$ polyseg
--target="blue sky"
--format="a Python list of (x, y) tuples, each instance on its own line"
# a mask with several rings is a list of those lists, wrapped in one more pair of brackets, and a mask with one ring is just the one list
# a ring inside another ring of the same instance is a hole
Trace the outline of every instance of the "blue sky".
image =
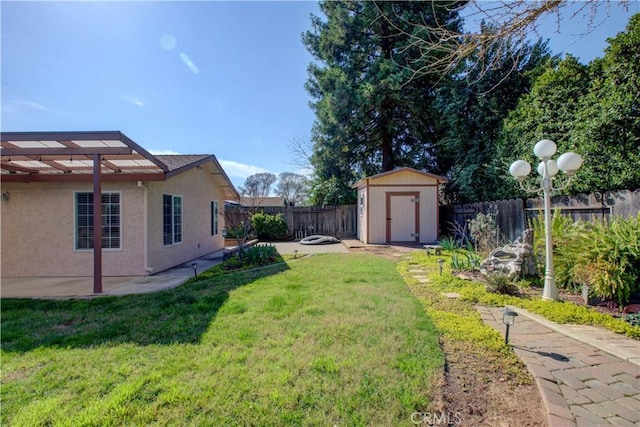
[[(293, 138), (308, 139), (314, 118), (304, 86), (310, 57), (301, 42), (301, 33), (310, 28), (309, 14), (318, 12), (317, 2), (12, 2), (2, 1), (1, 6), (1, 123), (3, 131), (77, 131), (119, 130), (153, 153), (215, 154), (236, 186), (241, 186), (247, 176), (259, 172), (296, 171), (288, 144)], [(539, 27), (541, 36), (549, 39), (553, 53), (571, 52), (584, 63), (603, 55), (606, 40), (624, 29), (631, 15), (640, 12), (640, 2), (630, 2), (628, 12), (614, 3), (608, 11), (602, 10), (595, 22), (604, 22), (586, 35), (588, 19), (584, 14), (561, 22), (559, 35), (555, 20), (549, 19)]]

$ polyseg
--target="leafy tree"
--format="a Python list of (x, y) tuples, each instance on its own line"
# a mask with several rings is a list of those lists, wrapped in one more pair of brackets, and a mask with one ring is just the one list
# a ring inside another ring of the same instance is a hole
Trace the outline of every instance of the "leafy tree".
[(450, 7), (455, 2), (433, 2), (426, 8), (424, 2), (325, 1), (319, 5), (327, 20), (312, 15), (312, 30), (303, 34), (303, 42), (315, 60), (309, 67), (309, 77), (306, 87), (314, 101), (311, 105), (317, 114), (311, 137), (314, 146), (312, 160), (316, 177), (314, 188), (320, 190), (316, 199), (348, 194), (349, 185), (359, 178), (403, 166), (434, 170), (436, 164), (433, 149), (438, 118), (433, 107), (435, 85), (444, 78), (441, 74), (426, 74), (412, 80), (412, 68), (424, 60), (419, 49), (409, 46), (409, 37), (396, 29), (403, 28), (408, 32), (407, 22), (418, 20), (434, 27), (443, 22), (453, 26), (459, 25), (456, 12)]
[(580, 107), (581, 99), (587, 94), (589, 84), (588, 67), (581, 64), (573, 57), (569, 55), (560, 62), (550, 61), (543, 72), (536, 80), (530, 92), (522, 97), (516, 107), (510, 113), (507, 119), (503, 122), (502, 131), (496, 145), (495, 158), (492, 167), (498, 177), (499, 185), (496, 192), (496, 197), (505, 198), (520, 196), (527, 196), (508, 174), (509, 165), (517, 159), (527, 160), (535, 168), (538, 162), (532, 151), (534, 144), (541, 139), (551, 139), (557, 143), (560, 152), (579, 151), (569, 140), (574, 124), (576, 114)]
[(337, 177), (333, 176), (328, 179), (321, 179), (316, 176), (314, 176), (310, 181), (309, 201), (311, 205), (327, 206), (328, 205), (339, 206), (351, 204), (355, 204), (357, 196), (355, 190), (343, 182), (339, 181)]
[[(569, 56), (554, 67), (553, 63), (536, 81), (530, 93), (523, 97), (516, 108), (504, 122), (496, 156), (495, 169), (506, 172), (510, 163), (520, 157), (535, 165), (539, 161), (533, 157), (532, 148), (536, 141), (545, 138), (554, 140), (558, 146), (558, 153), (574, 151), (583, 156), (584, 164), (566, 193), (640, 188), (640, 102), (638, 98), (640, 91), (640, 15), (635, 15), (630, 21), (626, 31), (609, 40), (610, 44), (603, 58), (595, 60), (587, 66), (582, 65), (574, 58)], [(524, 196), (511, 179), (501, 187), (503, 197)]]
[(589, 92), (584, 98), (574, 123), (574, 131), (571, 135), (571, 143), (584, 158), (584, 166), (574, 184), (575, 190), (581, 192), (640, 188), (640, 14), (636, 14), (631, 19), (625, 31), (608, 40), (610, 45), (606, 50), (603, 58), (594, 60), (589, 67)]
[[(541, 65), (550, 60), (551, 56), (545, 43), (539, 41), (533, 45), (527, 44), (517, 51), (523, 56), (517, 59), (514, 50), (492, 48), (486, 52), (475, 52), (449, 83), (439, 89), (438, 106), (444, 118), (445, 131), (438, 154), (440, 171), (450, 179), (446, 188), (447, 198), (451, 201), (466, 203), (493, 199), (499, 189), (501, 172), (492, 168), (491, 164), (496, 152), (496, 141), (504, 118), (516, 105), (521, 96), (528, 93)], [(499, 68), (482, 71), (475, 65), (483, 60), (501, 64)], [(483, 33), (491, 33), (495, 30), (490, 27), (483, 27)]]
[(275, 190), (277, 195), (285, 198), (287, 202), (292, 203), (295, 205), (301, 205), (306, 199), (307, 179), (304, 175), (288, 172), (283, 172), (279, 174)]
[(271, 173), (257, 173), (246, 178), (244, 186), (240, 187), (239, 191), (241, 195), (251, 197), (265, 197), (270, 195), (271, 188), (276, 181), (276, 175)]

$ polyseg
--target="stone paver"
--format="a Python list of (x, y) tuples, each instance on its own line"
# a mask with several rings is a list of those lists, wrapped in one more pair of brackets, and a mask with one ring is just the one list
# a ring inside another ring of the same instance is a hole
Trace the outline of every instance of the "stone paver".
[[(550, 427), (572, 425), (579, 426), (624, 426), (631, 425), (640, 426), (640, 366), (634, 361), (640, 358), (640, 342), (597, 328), (566, 327), (544, 320), (521, 309), (515, 308), (519, 315), (514, 326), (510, 327), (510, 344), (534, 377), (548, 415), (547, 421)], [(502, 322), (502, 309), (478, 306), (478, 310), (486, 323), (504, 334), (506, 328)]]
[[(579, 325), (561, 325), (519, 308), (511, 308), (519, 314), (514, 325), (510, 329), (510, 345), (535, 379), (547, 414), (547, 422), (550, 427), (623, 426), (640, 426), (640, 342), (598, 327)], [(502, 308), (476, 306), (483, 322), (505, 334), (505, 326), (502, 321)], [(415, 268), (410, 270), (413, 276), (423, 277), (424, 272)]]

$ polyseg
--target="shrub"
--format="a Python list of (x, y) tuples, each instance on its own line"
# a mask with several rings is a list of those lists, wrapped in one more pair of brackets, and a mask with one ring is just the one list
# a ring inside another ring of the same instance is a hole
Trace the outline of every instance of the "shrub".
[[(554, 266), (555, 279), (558, 286), (571, 291), (576, 291), (581, 288), (582, 282), (576, 278), (576, 269), (588, 237), (585, 231), (585, 223), (581, 221), (574, 222), (571, 217), (561, 215), (560, 211), (556, 210), (553, 215), (551, 224), (553, 244)], [(544, 218), (542, 212), (529, 223), (534, 232), (534, 252), (538, 271), (542, 280), (545, 273), (545, 237)]]
[(625, 319), (630, 325), (640, 327), (640, 313), (634, 313), (630, 314), (626, 314)]
[(500, 232), (495, 220), (495, 216), (492, 214), (488, 214), (478, 213), (474, 218), (469, 220), (469, 232), (475, 243), (477, 250), (484, 252), (488, 252), (497, 247), (498, 247), (500, 239)]
[(479, 255), (475, 252), (471, 250), (467, 250), (465, 251), (454, 251), (451, 256), (452, 256), (451, 264), (452, 270), (457, 271), (474, 271), (479, 269), (481, 262)]
[(600, 221), (587, 225), (588, 238), (579, 258), (575, 276), (580, 277), (584, 283), (592, 287), (595, 294), (603, 298), (614, 299), (621, 305), (626, 304), (632, 294), (640, 293), (640, 212), (636, 218), (628, 218), (616, 217), (607, 223)]
[(445, 250), (452, 251), (456, 250), (460, 248), (460, 246), (458, 242), (454, 237), (450, 236), (446, 236), (441, 238), (438, 242), (441, 247)]
[(242, 250), (242, 257), (246, 264), (251, 265), (261, 265), (272, 262), (275, 258), (277, 254), (276, 247), (269, 245), (255, 245)]
[(513, 280), (506, 275), (498, 274), (495, 274), (486, 276), (487, 283), (486, 287), (489, 292), (502, 294), (507, 295), (519, 295), (520, 293), (519, 288)]
[(247, 237), (246, 235), (248, 234), (248, 230), (245, 229), (245, 225), (244, 220), (237, 225), (235, 226), (231, 225), (227, 230), (227, 234), (226, 237), (229, 238), (242, 238)]
[[(583, 285), (588, 285), (596, 296), (617, 301), (621, 305), (629, 301), (631, 295), (640, 292), (640, 214), (635, 218), (614, 217), (608, 221), (597, 221), (593, 223), (575, 222), (569, 217), (563, 216), (556, 211), (552, 220), (552, 232), (554, 247), (554, 269), (557, 286), (575, 291)], [(537, 257), (539, 271), (544, 272), (544, 223), (540, 216), (530, 222), (534, 231), (534, 251)]]
[(286, 236), (288, 229), (287, 224), (282, 214), (278, 213), (279, 214), (272, 215), (261, 213), (256, 213), (251, 216), (251, 223), (258, 239), (269, 240), (276, 240), (284, 238)]
[(242, 249), (236, 254), (222, 263), (214, 266), (207, 270), (201, 273), (196, 277), (191, 278), (185, 283), (191, 283), (209, 279), (226, 274), (230, 272), (247, 270), (266, 265), (285, 261), (283, 257), (279, 254), (274, 246), (268, 245), (256, 245), (248, 248)]

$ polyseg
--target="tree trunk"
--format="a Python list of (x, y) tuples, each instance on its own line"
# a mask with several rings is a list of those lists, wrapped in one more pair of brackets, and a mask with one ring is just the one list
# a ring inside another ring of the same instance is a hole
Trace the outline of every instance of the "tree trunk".
[[(385, 92), (380, 107), (380, 119), (379, 123), (380, 131), (380, 139), (382, 155), (382, 172), (391, 171), (394, 167), (393, 144), (393, 135), (391, 127), (393, 121), (394, 103), (389, 92), (391, 88), (385, 87)], [(392, 61), (392, 47), (389, 35), (389, 27), (387, 22), (383, 20), (381, 31), (381, 45), (384, 61)]]

